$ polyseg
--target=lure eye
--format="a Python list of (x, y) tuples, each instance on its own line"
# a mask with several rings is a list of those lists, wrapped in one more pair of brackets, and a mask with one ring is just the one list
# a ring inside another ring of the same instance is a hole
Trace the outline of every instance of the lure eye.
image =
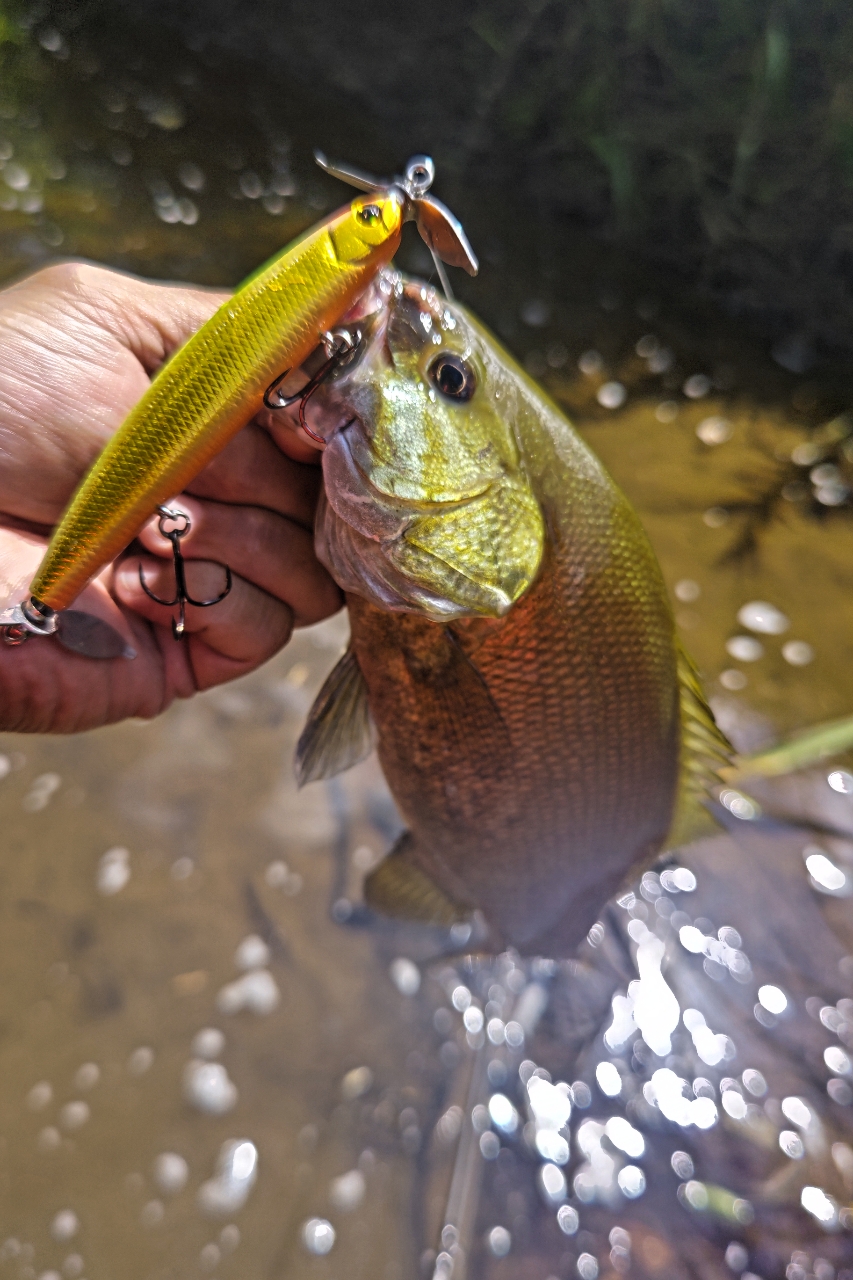
[(442, 352), (432, 363), (429, 369), (429, 378), (438, 391), (447, 398), (460, 402), (465, 402), (471, 399), (476, 389), (476, 377), (472, 368), (458, 356)]
[(369, 225), (377, 221), (381, 216), (381, 211), (378, 205), (373, 204), (369, 204), (360, 209), (357, 214), (358, 218), (365, 223)]

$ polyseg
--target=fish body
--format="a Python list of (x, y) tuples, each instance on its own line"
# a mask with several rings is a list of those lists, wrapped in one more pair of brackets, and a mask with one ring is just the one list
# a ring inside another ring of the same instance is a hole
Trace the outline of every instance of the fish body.
[(356, 197), (350, 205), (302, 237), (249, 279), (163, 367), (87, 474), (56, 530), (30, 590), (37, 603), (59, 611), (71, 603), (90, 579), (128, 544), (157, 507), (175, 495), (262, 408), (265, 391), (279, 375), (300, 365), (318, 344), (321, 333), (336, 323), (366, 288), (379, 268), (391, 260), (399, 243), (404, 214), (404, 194), (395, 190)]
[(317, 553), (346, 592), (353, 638), (342, 668), (321, 694), (299, 746), (298, 767), (303, 779), (328, 773), (357, 756), (366, 719), (353, 713), (360, 680), (375, 729), (380, 761), (408, 831), (366, 883), (368, 901), (384, 911), (447, 923), (480, 908), (494, 944), (533, 953), (563, 952), (581, 939), (630, 868), (650, 860), (664, 842), (674, 817), (683, 752), (682, 703), (673, 620), (659, 566), (634, 510), (565, 417), (467, 310), (387, 272), (381, 276), (360, 357), (323, 391), (325, 495), (317, 521)]

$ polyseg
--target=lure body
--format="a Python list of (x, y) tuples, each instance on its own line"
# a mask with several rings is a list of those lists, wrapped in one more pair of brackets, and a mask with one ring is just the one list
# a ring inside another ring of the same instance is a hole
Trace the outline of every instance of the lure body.
[(158, 506), (181, 491), (208, 461), (262, 408), (265, 390), (285, 370), (298, 367), (317, 346), (321, 333), (335, 324), (365, 290), (378, 270), (392, 258), (399, 244), (405, 205), (403, 193), (393, 189), (357, 197), (349, 206), (301, 238), (255, 275), (163, 366), (83, 481), (55, 532), (30, 590), (35, 601), (55, 612), (69, 605), (97, 572), (123, 550)]

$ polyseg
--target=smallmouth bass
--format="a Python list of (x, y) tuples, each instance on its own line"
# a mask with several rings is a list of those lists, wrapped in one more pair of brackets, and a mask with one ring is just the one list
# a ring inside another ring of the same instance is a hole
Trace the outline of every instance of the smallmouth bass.
[(481, 909), (494, 946), (550, 955), (573, 949), (631, 868), (650, 860), (663, 846), (676, 815), (730, 755), (688, 663), (679, 655), (670, 607), (656, 557), (631, 506), (565, 417), (469, 312), (426, 287), (385, 270), (357, 311), (363, 335), (358, 356), (318, 393), (325, 492), (315, 526), (317, 553), (346, 593), (352, 632), (350, 648), (319, 694), (297, 749), (297, 772), (302, 782), (338, 771), (366, 753), (374, 724), (381, 765), (409, 830), (366, 882), (367, 901), (379, 911), (447, 924)]

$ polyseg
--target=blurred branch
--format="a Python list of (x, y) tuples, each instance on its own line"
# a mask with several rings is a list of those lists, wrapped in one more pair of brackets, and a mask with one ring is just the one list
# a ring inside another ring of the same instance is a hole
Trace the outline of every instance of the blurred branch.
[(729, 193), (729, 204), (736, 204), (743, 195), (750, 169), (765, 137), (766, 119), (772, 100), (780, 94), (786, 75), (789, 59), (788, 37), (776, 17), (771, 17), (767, 24), (762, 43), (757, 54), (753, 91), (744, 118), (744, 123), (735, 148), (735, 159)]

